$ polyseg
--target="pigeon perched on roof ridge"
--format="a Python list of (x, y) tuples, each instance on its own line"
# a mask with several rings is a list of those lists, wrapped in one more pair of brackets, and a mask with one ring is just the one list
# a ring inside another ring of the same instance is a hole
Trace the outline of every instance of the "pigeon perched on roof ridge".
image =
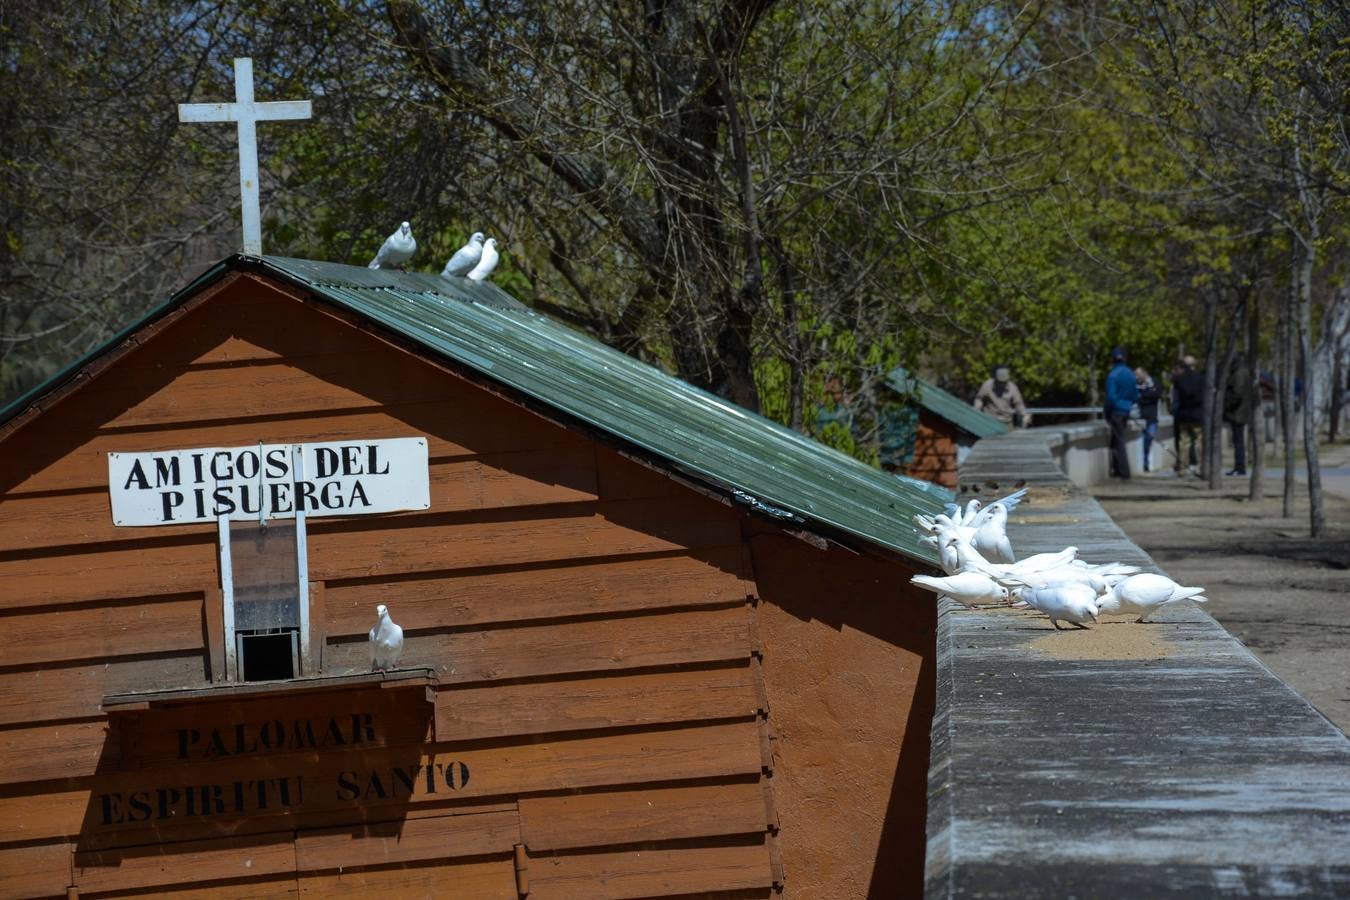
[(499, 254), (496, 248), (497, 242), (495, 238), (488, 238), (484, 244), (480, 260), (467, 274), (468, 279), (481, 282), (489, 277), (497, 265), (499, 258)]
[(369, 263), (368, 268), (373, 269), (393, 268), (401, 269), (403, 263), (412, 257), (416, 249), (416, 242), (412, 234), (411, 227), (409, 221), (403, 221), (397, 230), (386, 239), (373, 260)]
[(455, 252), (446, 263), (441, 274), (445, 277), (464, 277), (475, 268), (481, 259), (483, 252), (484, 236), (483, 232), (474, 232), (466, 243)]

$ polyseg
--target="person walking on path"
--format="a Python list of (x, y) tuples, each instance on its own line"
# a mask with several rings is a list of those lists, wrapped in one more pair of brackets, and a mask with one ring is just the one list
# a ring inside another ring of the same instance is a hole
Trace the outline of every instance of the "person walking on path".
[[(1183, 360), (1172, 369), (1171, 411), (1174, 418), (1175, 440), (1175, 472), (1179, 476), (1185, 473), (1188, 464), (1191, 471), (1196, 471), (1198, 464), (1198, 450), (1204, 414), (1205, 375), (1195, 370), (1193, 361), (1189, 364)], [(1188, 444), (1188, 454), (1183, 456), (1183, 441)]]
[(1246, 476), (1246, 428), (1253, 414), (1254, 392), (1249, 373), (1241, 353), (1234, 357), (1228, 373), (1224, 398), (1223, 421), (1229, 425), (1234, 451), (1234, 467), (1224, 474), (1230, 476)]
[(986, 380), (980, 387), (972, 403), (975, 409), (982, 411), (1012, 427), (1030, 427), (1030, 418), (1018, 386), (1011, 379), (1010, 369), (1006, 364), (994, 367), (991, 378)]
[(1140, 416), (1144, 423), (1143, 438), (1143, 469), (1146, 473), (1150, 470), (1151, 450), (1158, 430), (1159, 406), (1162, 391), (1159, 385), (1143, 367), (1138, 367), (1134, 370), (1138, 392), (1138, 403)]
[(1126, 479), (1131, 477), (1127, 451), (1127, 425), (1130, 413), (1139, 396), (1135, 375), (1126, 363), (1126, 354), (1122, 348), (1116, 347), (1110, 353), (1114, 364), (1106, 379), (1106, 401), (1105, 412), (1111, 435), (1111, 476)]

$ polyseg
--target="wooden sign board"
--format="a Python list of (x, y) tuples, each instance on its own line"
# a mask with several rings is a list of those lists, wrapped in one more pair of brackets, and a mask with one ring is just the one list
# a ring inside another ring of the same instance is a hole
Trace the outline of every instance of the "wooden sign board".
[[(421, 690), (376, 689), (325, 693), (298, 702), (295, 697), (270, 697), (195, 704), (115, 714), (108, 739), (117, 750), (105, 756), (103, 767), (127, 774), (97, 780), (85, 829), (121, 829), (149, 823), (158, 826), (195, 819), (297, 812), (371, 800), (393, 800), (415, 789), (407, 783), (416, 778), (419, 792), (433, 794), (460, 790), (469, 777), (467, 767), (423, 765), (420, 758), (431, 733), (434, 710)], [(397, 760), (382, 771), (365, 773), (363, 761), (392, 752)], [(399, 775), (405, 776), (397, 785), (385, 782)]]
[(295, 517), (297, 511), (307, 516), (359, 515), (423, 509), (430, 507), (428, 453), (426, 437), (334, 442), (276, 444), (108, 454), (109, 486), (114, 524), (121, 526), (154, 526), (217, 521), (222, 517), (240, 521)]

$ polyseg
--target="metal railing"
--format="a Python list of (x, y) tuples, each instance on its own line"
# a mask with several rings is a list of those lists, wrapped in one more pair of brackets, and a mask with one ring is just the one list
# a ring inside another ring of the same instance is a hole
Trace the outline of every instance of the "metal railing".
[(1091, 407), (1066, 407), (1028, 407), (1027, 411), (1034, 423), (1037, 416), (1044, 415), (1078, 415), (1085, 416), (1095, 419), (1102, 418), (1103, 410), (1101, 406)]

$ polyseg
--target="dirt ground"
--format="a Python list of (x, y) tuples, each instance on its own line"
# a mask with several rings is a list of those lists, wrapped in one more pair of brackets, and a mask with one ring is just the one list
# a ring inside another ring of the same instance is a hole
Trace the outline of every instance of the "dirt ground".
[(1207, 587), (1209, 613), (1343, 730), (1350, 731), (1350, 445), (1326, 446), (1320, 455), (1325, 470), (1327, 535), (1317, 540), (1309, 539), (1306, 486), (1300, 483), (1295, 517), (1281, 519), (1282, 470), (1268, 469), (1263, 503), (1247, 502), (1247, 478), (1226, 478), (1223, 490), (1214, 492), (1193, 475), (1177, 479), (1170, 471), (1136, 475), (1129, 483), (1116, 481), (1093, 488), (1093, 494), (1123, 530), (1177, 582)]

